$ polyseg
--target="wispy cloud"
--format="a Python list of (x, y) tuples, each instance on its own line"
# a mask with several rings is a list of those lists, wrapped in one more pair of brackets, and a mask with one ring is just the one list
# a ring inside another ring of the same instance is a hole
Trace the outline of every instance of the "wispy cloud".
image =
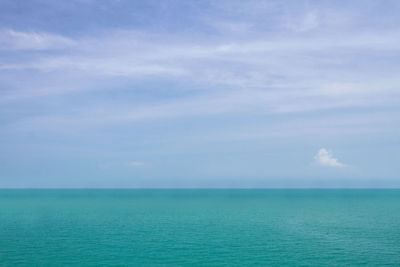
[(48, 50), (55, 49), (59, 50), (74, 45), (76, 42), (71, 39), (61, 35), (54, 34), (43, 32), (30, 32), (16, 31), (12, 29), (4, 29), (0, 31), (0, 50)]
[(137, 161), (132, 161), (127, 164), (127, 165), (131, 167), (141, 167), (146, 165), (148, 165), (143, 162)]
[(101, 168), (122, 168), (131, 167), (133, 168), (146, 166), (149, 165), (144, 162), (139, 161), (121, 162), (117, 162), (113, 161), (115, 162), (105, 162), (100, 165)]
[(317, 15), (313, 12), (308, 12), (304, 17), (299, 20), (295, 21), (291, 21), (287, 23), (287, 27), (292, 30), (298, 32), (305, 32), (313, 29), (317, 27), (318, 27), (319, 23)]
[[(122, 78), (131, 81), (152, 78), (185, 81), (187, 91), (192, 91), (191, 87), (202, 88), (203, 94), (212, 98), (216, 91), (222, 95), (241, 94), (244, 98), (257, 100), (261, 91), (269, 99), (274, 99), (275, 110), (298, 110), (289, 99), (305, 99), (307, 103), (301, 106), (306, 110), (318, 109), (322, 108), (320, 96), (326, 97), (327, 103), (324, 108), (331, 106), (330, 98), (335, 96), (338, 106), (356, 106), (361, 102), (375, 103), (377, 91), (380, 97), (399, 92), (393, 89), (398, 83), (396, 67), (390, 61), (384, 75), (368, 66), (352, 68), (357, 60), (363, 60), (376, 50), (391, 54), (400, 47), (399, 32), (349, 34), (338, 39), (334, 36), (325, 36), (270, 38), (255, 37), (239, 41), (229, 42), (222, 40), (195, 42), (186, 39), (172, 40), (170, 35), (115, 30), (102, 35), (87, 37), (73, 40), (63, 36), (43, 33), (17, 32), (8, 29), (6, 36), (10, 40), (10, 32), (18, 35), (14, 39), (21, 40), (6, 47), (21, 47), (16, 43), (26, 43), (27, 47), (45, 49), (63, 49), (60, 53), (36, 56), (33, 52), (29, 57), (0, 64), (0, 70), (22, 72), (34, 71), (35, 77), (43, 76), (37, 81), (31, 81), (26, 89), (20, 82), (17, 90), (6, 94), (2, 102), (8, 100), (13, 101), (36, 95), (42, 96), (44, 91), (49, 95), (68, 92), (79, 93), (88, 90), (104, 90), (104, 79)], [(357, 48), (359, 57), (352, 59), (342, 55), (343, 51), (350, 52)], [(348, 99), (351, 94), (356, 94), (358, 98)], [(118, 82), (111, 87), (119, 86)], [(226, 91), (220, 91), (221, 86)], [(368, 90), (373, 86), (375, 90)], [(51, 85), (45, 84), (54, 81)], [(65, 46), (72, 43), (76, 45)]]
[(337, 167), (341, 168), (347, 166), (339, 161), (338, 159), (334, 158), (331, 151), (324, 149), (326, 148), (321, 148), (318, 152), (316, 156), (314, 158), (317, 163), (323, 166), (336, 167)]

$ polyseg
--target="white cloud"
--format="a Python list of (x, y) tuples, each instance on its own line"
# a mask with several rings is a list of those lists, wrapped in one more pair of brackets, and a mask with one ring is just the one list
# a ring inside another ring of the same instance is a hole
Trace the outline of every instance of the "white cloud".
[(316, 156), (314, 158), (317, 163), (324, 166), (337, 167), (345, 167), (346, 165), (338, 161), (338, 159), (334, 158), (331, 151), (326, 150), (325, 148), (321, 148), (318, 152)]

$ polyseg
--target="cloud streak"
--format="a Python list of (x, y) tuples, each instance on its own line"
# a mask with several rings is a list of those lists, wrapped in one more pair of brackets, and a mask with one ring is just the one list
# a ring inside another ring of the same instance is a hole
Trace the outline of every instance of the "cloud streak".
[(141, 167), (147, 165), (143, 162), (137, 161), (132, 161), (127, 164), (127, 165), (131, 167)]
[(30, 32), (16, 31), (12, 29), (7, 29), (0, 31), (0, 50), (61, 50), (75, 45), (76, 41), (64, 36), (60, 35), (43, 32)]

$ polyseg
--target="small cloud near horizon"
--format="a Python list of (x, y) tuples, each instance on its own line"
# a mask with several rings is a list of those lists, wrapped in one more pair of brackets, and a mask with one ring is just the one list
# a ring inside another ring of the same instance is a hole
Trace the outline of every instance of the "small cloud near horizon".
[(148, 164), (144, 162), (136, 161), (131, 161), (129, 162), (108, 162), (101, 164), (101, 167), (104, 168), (124, 167), (138, 167), (147, 166)]
[(144, 162), (134, 161), (132, 161), (127, 164), (127, 165), (131, 167), (140, 167), (146, 165)]
[(321, 148), (318, 152), (316, 156), (314, 158), (315, 160), (319, 165), (333, 167), (339, 167), (341, 168), (347, 166), (339, 161), (338, 159), (334, 158), (331, 151), (324, 149), (326, 148)]

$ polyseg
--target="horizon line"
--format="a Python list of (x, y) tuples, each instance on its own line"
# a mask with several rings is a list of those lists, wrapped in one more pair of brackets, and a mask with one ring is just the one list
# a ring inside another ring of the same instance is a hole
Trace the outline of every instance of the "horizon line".
[(303, 190), (314, 189), (361, 189), (359, 190), (368, 189), (400, 189), (400, 187), (0, 187), (0, 190), (44, 190), (42, 189), (51, 190), (57, 190), (61, 189), (68, 190), (133, 190), (131, 189), (138, 190), (171, 190), (175, 189), (184, 190), (191, 190), (195, 189), (202, 190), (207, 190), (211, 189), (218, 190), (258, 190), (269, 189), (273, 190), (288, 189), (299, 189)]

